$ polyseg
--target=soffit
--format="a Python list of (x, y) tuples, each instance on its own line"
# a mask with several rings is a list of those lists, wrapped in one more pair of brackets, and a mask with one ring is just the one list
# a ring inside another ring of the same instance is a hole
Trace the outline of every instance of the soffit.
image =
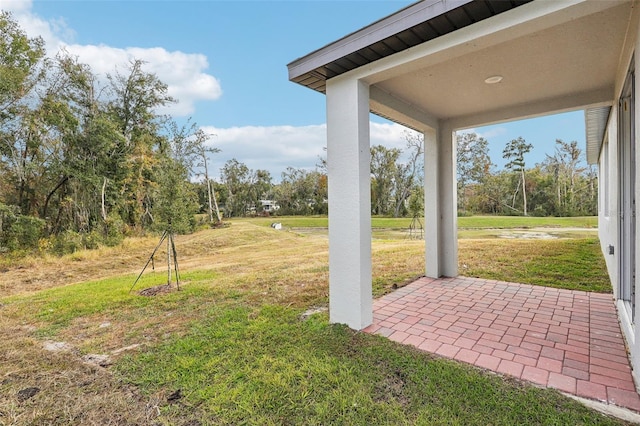
[[(547, 99), (555, 99), (598, 91), (606, 91), (614, 99), (614, 86), (631, 6), (628, 2), (619, 2), (617, 6), (536, 32), (502, 42), (489, 48), (477, 50), (462, 56), (376, 82), (374, 86), (399, 100), (441, 120), (473, 115), (492, 110), (500, 110), (519, 105), (538, 103)], [(491, 85), (484, 83), (485, 78), (498, 74), (504, 78), (500, 83)]]
[[(372, 112), (418, 130), (447, 119), (451, 127), (463, 128), (570, 110), (586, 110), (588, 162), (596, 161), (611, 104), (616, 99), (615, 88), (616, 76), (622, 66), (623, 51), (633, 9), (635, 3), (627, 0), (612, 0), (607, 2), (574, 0), (559, 4), (568, 6), (560, 13), (541, 16), (530, 28), (538, 28), (531, 31), (514, 23), (510, 30), (501, 30), (492, 35), (492, 41), (484, 44), (481, 39), (469, 39), (462, 50), (452, 51), (442, 50), (409, 64), (398, 61), (391, 73), (384, 66), (365, 77), (377, 99), (371, 103)], [(505, 2), (506, 9), (483, 15), (479, 12), (484, 6), (504, 3), (478, 0), (440, 0), (420, 2), (289, 64), (290, 79), (318, 91), (324, 91), (326, 79), (368, 64), (372, 70), (379, 64), (423, 47), (427, 51), (441, 40), (456, 34), (456, 29), (473, 30), (478, 24), (492, 29), (495, 20), (511, 23), (514, 15), (525, 16), (532, 10), (545, 8), (544, 0), (539, 0), (523, 6), (524, 2)], [(402, 48), (379, 58), (371, 56), (361, 63), (349, 59), (350, 65), (340, 68), (334, 66), (350, 55), (361, 54), (375, 44), (416, 27), (417, 16), (424, 20), (423, 25), (433, 25), (434, 18), (451, 25), (434, 38), (415, 44), (414, 49)], [(504, 77), (500, 83), (488, 86), (483, 80), (495, 74)], [(453, 12), (460, 13), (456, 19), (451, 18)], [(390, 28), (399, 33), (389, 36)], [(415, 13), (418, 6), (422, 7), (421, 13)], [(467, 23), (460, 16), (470, 18)]]

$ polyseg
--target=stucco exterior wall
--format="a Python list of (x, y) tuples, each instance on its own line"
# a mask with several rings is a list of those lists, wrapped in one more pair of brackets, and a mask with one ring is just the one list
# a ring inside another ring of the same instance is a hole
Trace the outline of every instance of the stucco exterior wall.
[[(615, 94), (616, 99), (612, 107), (598, 162), (599, 182), (599, 218), (598, 222), (600, 243), (612, 285), (622, 331), (629, 350), (636, 387), (640, 382), (640, 327), (634, 324), (622, 301), (619, 286), (621, 245), (620, 228), (620, 204), (622, 195), (619, 175), (621, 166), (619, 155), (620, 143), (619, 139), (620, 133), (619, 125), (620, 113), (618, 101), (622, 95), (624, 83), (630, 69), (640, 70), (640, 37), (638, 12), (634, 11), (628, 24), (629, 30), (617, 75)], [(638, 134), (640, 134), (640, 82), (636, 76), (634, 89), (635, 103), (634, 117), (635, 135), (632, 141), (636, 147), (634, 161), (636, 165), (635, 176), (635, 199), (640, 201), (640, 154), (640, 148), (637, 144)], [(640, 219), (636, 221), (635, 255), (636, 273), (634, 280), (636, 306), (640, 309), (640, 240)], [(636, 311), (636, 324), (640, 315), (640, 311)], [(610, 245), (614, 252), (610, 255)]]
[[(598, 211), (598, 226), (600, 243), (613, 288), (614, 296), (618, 298), (618, 255), (619, 251), (618, 230), (619, 225), (617, 172), (618, 168), (617, 119), (612, 119), (617, 116), (617, 105), (614, 105), (611, 111), (611, 116), (600, 155), (598, 167), (599, 196)], [(609, 254), (609, 246), (613, 247), (614, 254)]]

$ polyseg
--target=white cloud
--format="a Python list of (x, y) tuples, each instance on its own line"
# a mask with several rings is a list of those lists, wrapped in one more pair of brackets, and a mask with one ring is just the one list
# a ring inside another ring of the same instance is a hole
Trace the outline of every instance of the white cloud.
[(252, 126), (225, 128), (205, 127), (201, 129), (209, 134), (214, 134), (209, 143), (213, 147), (221, 149), (221, 153), (211, 156), (214, 170), (221, 168), (225, 162), (233, 158), (243, 163), (253, 170), (261, 169), (269, 171), (275, 180), (279, 180), (281, 174), (288, 166), (312, 170), (319, 161), (319, 156), (326, 156), (323, 149), (326, 145), (326, 124), (295, 127), (291, 126)]
[(159, 112), (164, 113), (169, 113), (176, 116), (186, 116), (192, 114), (195, 108), (195, 102), (201, 100), (216, 100), (223, 94), (219, 81), (213, 76), (204, 72), (208, 67), (208, 62), (206, 56), (201, 54), (189, 54), (178, 51), (170, 52), (163, 48), (116, 48), (104, 45), (82, 45), (74, 44), (65, 46), (66, 50), (73, 55), (77, 55), (80, 61), (89, 64), (95, 73), (104, 76), (115, 71), (114, 64), (118, 67), (119, 72), (126, 73), (126, 68), (132, 60), (138, 59), (147, 63), (142, 67), (146, 71), (156, 74), (160, 80), (168, 85), (168, 94), (180, 101)]
[(143, 68), (145, 71), (155, 73), (159, 79), (168, 85), (169, 94), (180, 102), (158, 112), (171, 114), (175, 116), (187, 116), (193, 113), (197, 101), (218, 99), (222, 94), (220, 82), (212, 75), (206, 72), (209, 66), (206, 56), (201, 54), (167, 50), (161, 47), (151, 48), (128, 47), (120, 48), (103, 45), (82, 45), (75, 42), (75, 33), (62, 18), (50, 21), (44, 20), (31, 12), (31, 0), (0, 0), (0, 9), (9, 10), (29, 37), (41, 36), (45, 42), (47, 51), (52, 57), (61, 49), (66, 49), (70, 54), (78, 56), (80, 61), (89, 65), (101, 79), (105, 79), (107, 73), (114, 73), (116, 65), (123, 74), (132, 59), (139, 59), (147, 62)]
[[(209, 66), (207, 57), (203, 54), (169, 51), (161, 47), (150, 48), (130, 47), (123, 48), (104, 45), (84, 45), (77, 43), (75, 33), (62, 18), (53, 21), (45, 20), (33, 13), (31, 0), (0, 0), (0, 9), (11, 11), (23, 30), (31, 37), (41, 36), (46, 44), (47, 50), (53, 57), (61, 48), (78, 57), (80, 61), (88, 64), (104, 83), (107, 74), (116, 72), (125, 73), (130, 60), (137, 59), (145, 61), (144, 71), (153, 72), (168, 85), (169, 94), (180, 101), (163, 112), (178, 116), (186, 116), (193, 113), (197, 100), (217, 100), (222, 94), (220, 82), (212, 75), (206, 72)], [(251, 126), (226, 128), (202, 127), (205, 132), (216, 135), (210, 140), (211, 145), (223, 151), (210, 157), (212, 175), (218, 177), (218, 171), (226, 161), (235, 158), (252, 169), (264, 169), (269, 171), (275, 180), (280, 180), (280, 175), (288, 166), (313, 170), (319, 162), (319, 157), (326, 157), (326, 124), (302, 126)], [(404, 132), (409, 130), (397, 124), (372, 122), (370, 126), (371, 145), (383, 145), (388, 147), (404, 149), (406, 143)]]
[[(225, 162), (233, 158), (243, 163), (253, 170), (262, 169), (270, 172), (274, 180), (278, 181), (282, 172), (289, 166), (313, 171), (319, 162), (319, 157), (326, 157), (326, 124), (303, 126), (252, 126), (225, 128), (201, 127), (206, 133), (214, 135), (210, 140), (209, 145), (222, 150), (211, 157), (212, 164), (211, 168), (216, 171), (223, 166)], [(384, 124), (372, 122), (370, 126), (370, 144), (404, 149), (406, 142), (403, 132), (411, 130), (396, 124)]]
[(29, 37), (41, 37), (45, 42), (47, 51), (52, 55), (60, 49), (64, 43), (69, 43), (73, 41), (75, 37), (75, 33), (66, 23), (63, 18), (59, 18), (49, 21), (47, 21), (32, 13), (32, 0), (0, 0), (0, 9), (11, 12), (11, 13), (20, 26), (22, 30), (26, 32)]
[(462, 133), (476, 133), (480, 137), (482, 137), (488, 140), (492, 138), (498, 137), (507, 134), (508, 130), (504, 127), (496, 126), (489, 126), (484, 128), (484, 131), (479, 131), (475, 129), (467, 129), (462, 131)]
[(416, 132), (410, 129), (395, 123), (382, 123), (370, 122), (370, 133), (371, 145), (382, 145), (388, 148), (397, 148), (403, 150), (406, 148), (406, 133), (415, 134)]
[(30, 10), (32, 6), (32, 0), (0, 0), (0, 9), (14, 13), (18, 13)]

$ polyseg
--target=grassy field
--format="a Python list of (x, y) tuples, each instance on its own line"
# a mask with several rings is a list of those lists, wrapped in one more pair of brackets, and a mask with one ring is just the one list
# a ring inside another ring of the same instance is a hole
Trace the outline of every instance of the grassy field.
[[(592, 238), (597, 237), (597, 217), (573, 217), (567, 218), (545, 217), (480, 216), (458, 217), (458, 239), (479, 239), (520, 237), (524, 234), (530, 234), (535, 233), (534, 237), (545, 236), (549, 238)], [(263, 218), (262, 217), (239, 219), (256, 225), (268, 227), (275, 222), (281, 223), (283, 228), (306, 233), (326, 233), (329, 219), (325, 216), (303, 217), (292, 216)], [(409, 218), (372, 217), (372, 223), (373, 239), (399, 239), (407, 237), (409, 227), (413, 220)]]
[[(509, 216), (471, 216), (471, 217), (458, 217), (458, 227), (463, 230), (472, 229), (500, 229), (521, 228), (525, 229), (532, 228), (580, 228), (597, 229), (597, 217), (531, 217)], [(259, 217), (255, 218), (239, 219), (263, 226), (269, 226), (276, 221), (286, 228), (327, 228), (329, 219), (325, 216), (313, 216), (309, 217), (293, 216), (276, 217), (267, 218)], [(411, 223), (412, 218), (400, 218), (372, 217), (372, 229), (407, 229)]]
[[(329, 324), (326, 313), (302, 315), (306, 310), (327, 305), (328, 251), (327, 234), (277, 231), (263, 225), (269, 221), (233, 220), (230, 227), (176, 237), (183, 289), (144, 298), (138, 290), (166, 283), (165, 253), (158, 253), (154, 270), (147, 271), (132, 293), (128, 291), (157, 242), (157, 237), (128, 240), (122, 247), (78, 253), (61, 258), (28, 258), (1, 262), (0, 290), (5, 296), (0, 299), (0, 395), (0, 424), (30, 425), (35, 424), (199, 425), (218, 424), (407, 424), (478, 425), (551, 424), (620, 424), (549, 390), (544, 390), (399, 345), (378, 336), (354, 332), (342, 326)], [(597, 239), (585, 238), (577, 240), (460, 240), (460, 269), (466, 274), (591, 290), (608, 291)], [(424, 242), (402, 238), (373, 240), (374, 294), (382, 295), (422, 274)], [(549, 264), (560, 265), (554, 272)], [(91, 364), (97, 359), (103, 366)]]
[(511, 216), (472, 216), (470, 217), (458, 217), (458, 224), (459, 228), (466, 229), (491, 228), (535, 228), (540, 227), (561, 228), (597, 228), (597, 217), (593, 216), (583, 217), (533, 217)]

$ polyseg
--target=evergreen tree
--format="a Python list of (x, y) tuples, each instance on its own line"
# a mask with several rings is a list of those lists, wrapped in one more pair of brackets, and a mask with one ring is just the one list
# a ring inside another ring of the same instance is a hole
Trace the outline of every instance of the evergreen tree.
[(519, 181), (513, 194), (512, 208), (515, 208), (515, 200), (520, 187), (522, 188), (523, 210), (524, 216), (527, 216), (527, 192), (525, 174), (526, 167), (524, 156), (527, 153), (532, 149), (532, 145), (527, 143), (522, 137), (517, 137), (519, 138), (509, 141), (503, 151), (503, 158), (510, 160), (505, 166), (506, 169), (518, 174)]

